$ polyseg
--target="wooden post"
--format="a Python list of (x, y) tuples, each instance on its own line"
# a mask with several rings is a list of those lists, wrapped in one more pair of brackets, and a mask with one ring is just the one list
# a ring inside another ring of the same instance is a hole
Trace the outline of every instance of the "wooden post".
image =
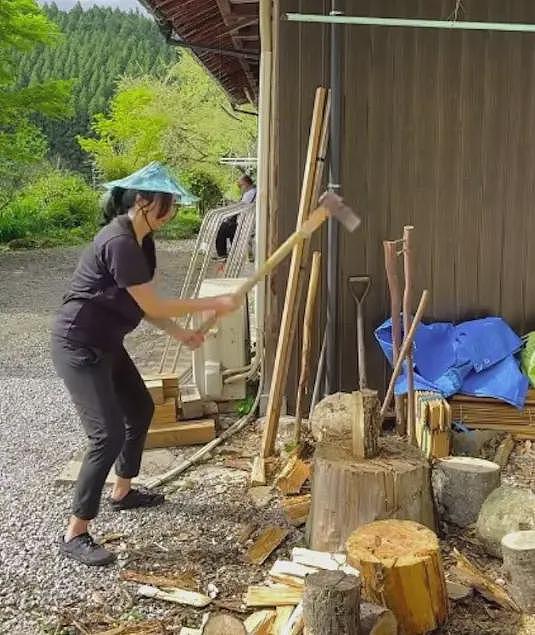
[[(402, 306), (400, 286), (398, 273), (397, 252), (397, 245), (396, 241), (383, 241), (384, 248), (385, 266), (389, 288), (392, 326), (393, 361), (393, 365), (395, 365), (399, 356), (402, 338), (401, 327), (401, 312)], [(395, 411), (397, 432), (402, 436), (407, 434), (406, 421), (402, 396), (395, 396)]]
[(378, 450), (378, 439), (381, 427), (380, 406), (376, 390), (365, 389), (353, 393), (354, 405), (355, 412), (353, 417), (352, 436), (353, 457), (360, 459), (369, 459), (377, 456)]
[(381, 520), (362, 527), (354, 532), (347, 541), (348, 562), (360, 570), (362, 576), (363, 594), (367, 600), (386, 606), (393, 612), (398, 622), (400, 635), (422, 635), (435, 630), (446, 621), (448, 614), (448, 596), (441, 559), (439, 542), (434, 532), (417, 523), (403, 520)]
[(297, 392), (294, 440), (295, 444), (299, 446), (301, 433), (301, 425), (303, 413), (303, 398), (306, 393), (309, 379), (310, 361), (310, 357), (312, 346), (312, 326), (319, 282), (321, 259), (321, 253), (316, 251), (313, 255), (308, 289), (305, 308), (303, 334), (300, 376)]
[(535, 530), (526, 530), (508, 534), (501, 541), (504, 564), (504, 568), (511, 581), (511, 592), (514, 600), (525, 613), (535, 614)]
[[(403, 312), (403, 323), (404, 337), (406, 338), (411, 326), (412, 320), (413, 270), (412, 241), (412, 233), (415, 227), (409, 226), (404, 226), (403, 243), (404, 279)], [(413, 348), (411, 344), (407, 353), (407, 426), (410, 443), (417, 445), (415, 427), (415, 406), (414, 383), (413, 356), (412, 352)]]
[[(267, 457), (273, 454), (283, 396), (285, 387), (295, 331), (296, 317), (302, 283), (302, 268), (306, 261), (309, 241), (307, 240), (296, 245), (293, 249), (279, 334), (262, 441), (262, 456)], [(322, 176), (324, 156), (327, 140), (329, 101), (326, 89), (319, 86), (316, 93), (306, 161), (296, 228), (299, 229), (308, 216), (312, 207), (315, 203), (314, 197), (318, 192)]]
[(320, 571), (306, 576), (303, 600), (303, 611), (306, 635), (359, 635), (360, 580), (356, 577), (339, 571)]

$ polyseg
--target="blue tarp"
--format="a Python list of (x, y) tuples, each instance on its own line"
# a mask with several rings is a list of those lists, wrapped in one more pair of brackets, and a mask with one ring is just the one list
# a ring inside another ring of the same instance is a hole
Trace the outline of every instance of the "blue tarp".
[[(416, 389), (435, 391), (446, 397), (459, 393), (476, 396), (492, 397), (506, 402), (519, 408), (523, 407), (528, 388), (528, 379), (521, 371), (515, 355), (522, 347), (522, 341), (502, 318), (492, 317), (465, 322), (457, 325), (445, 323), (420, 324), (417, 329), (414, 344), (414, 372)], [(384, 353), (391, 363), (393, 357), (391, 323), (390, 319), (376, 329), (375, 335)], [(406, 365), (396, 384), (395, 394), (406, 394)]]

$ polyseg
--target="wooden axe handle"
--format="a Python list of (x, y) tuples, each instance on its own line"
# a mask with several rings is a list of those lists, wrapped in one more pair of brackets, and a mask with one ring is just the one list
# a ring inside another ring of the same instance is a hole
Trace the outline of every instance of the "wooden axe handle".
[[(249, 292), (260, 281), (267, 275), (290, 254), (295, 245), (311, 236), (325, 221), (329, 216), (329, 210), (322, 206), (312, 212), (307, 220), (302, 224), (300, 229), (296, 231), (283, 243), (276, 250), (251, 277), (246, 280), (235, 293), (242, 301)], [(218, 315), (214, 313), (211, 317), (204, 321), (199, 328), (198, 331), (205, 334), (215, 325), (218, 320)]]

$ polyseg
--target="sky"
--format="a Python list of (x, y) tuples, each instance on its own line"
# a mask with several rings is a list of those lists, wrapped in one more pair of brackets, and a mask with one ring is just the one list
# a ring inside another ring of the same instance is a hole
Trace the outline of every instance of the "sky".
[[(80, 0), (80, 3), (83, 8), (88, 8), (94, 5), (107, 6), (116, 7), (126, 11), (134, 9), (142, 10), (141, 4), (136, 0)], [(60, 9), (70, 9), (78, 0), (55, 0), (55, 2)], [(53, 0), (37, 0), (42, 4), (50, 3)]]

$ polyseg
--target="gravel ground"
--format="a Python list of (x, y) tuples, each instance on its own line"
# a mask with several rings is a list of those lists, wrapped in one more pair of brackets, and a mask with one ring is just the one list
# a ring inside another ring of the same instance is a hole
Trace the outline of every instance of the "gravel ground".
[[(85, 444), (74, 411), (52, 366), (48, 347), (50, 322), (80, 253), (78, 247), (37, 251), (0, 253), (0, 475), (0, 616), (0, 633), (18, 634), (94, 632), (97, 625), (109, 628), (111, 617), (145, 615), (166, 619), (168, 626), (194, 622), (198, 618), (187, 610), (155, 602), (132, 600), (132, 586), (119, 580), (117, 567), (92, 570), (59, 557), (54, 544), (69, 512), (72, 487), (55, 485), (55, 480), (68, 459)], [(244, 504), (247, 477), (246, 446), (225, 447), (243, 462), (242, 469), (224, 467), (229, 455), (223, 453), (213, 462), (189, 472), (168, 504), (155, 510), (114, 514), (104, 505), (93, 530), (99, 535), (118, 533), (124, 537), (112, 545), (121, 552), (121, 565), (142, 570), (169, 571), (193, 569), (201, 589), (211, 581), (221, 590), (220, 599), (236, 602), (248, 581), (259, 574), (243, 565), (238, 534), (247, 523), (265, 520), (277, 513), (268, 505), (259, 513), (251, 501)], [(160, 287), (169, 292), (177, 291), (191, 250), (191, 243), (170, 243), (159, 246)], [(139, 364), (149, 363), (163, 340), (155, 343), (154, 332), (141, 328), (127, 344)], [(81, 628), (72, 628), (76, 621)]]

